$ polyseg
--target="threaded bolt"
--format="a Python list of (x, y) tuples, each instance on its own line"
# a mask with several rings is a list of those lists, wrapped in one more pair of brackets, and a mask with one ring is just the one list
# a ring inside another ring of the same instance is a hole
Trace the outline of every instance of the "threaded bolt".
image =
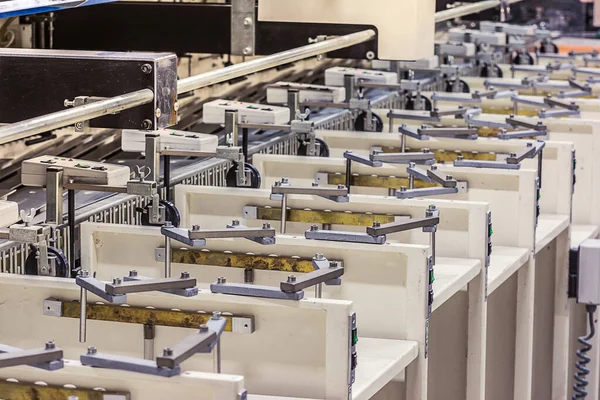
[(436, 210), (437, 208), (435, 204), (431, 204), (428, 209), (431, 210)]
[(345, 189), (346, 189), (346, 186), (342, 184), (339, 184), (338, 187), (338, 189), (342, 189), (340, 190)]
[(166, 348), (164, 349), (163, 350), (163, 356), (168, 357), (173, 355), (173, 349), (171, 348)]
[(214, 311), (211, 318), (213, 320), (218, 320), (222, 318), (222, 313), (218, 311)]
[(453, 176), (451, 175), (446, 175), (446, 180), (452, 180), (453, 178)]
[(199, 231), (200, 229), (200, 225), (196, 225), (198, 224), (192, 226), (192, 231)]
[(271, 224), (269, 223), (263, 223), (263, 229), (271, 229)]
[(83, 278), (85, 278), (89, 277), (89, 271), (87, 270), (80, 270), (79, 276)]
[(462, 156), (457, 156), (457, 160), (459, 161), (463, 161), (464, 159), (464, 157)]
[(88, 355), (93, 355), (97, 353), (97, 348), (93, 346), (89, 346), (91, 347), (88, 347), (87, 352)]
[(181, 279), (185, 279), (190, 278), (190, 273), (188, 272), (182, 272), (181, 275)]
[(317, 260), (323, 260), (324, 258), (324, 257), (323, 253), (316, 253), (315, 258)]
[(330, 268), (337, 268), (338, 266), (338, 262), (336, 261), (330, 261)]
[(295, 283), (297, 278), (296, 277), (295, 275), (289, 275), (287, 278), (287, 283)]
[(377, 228), (381, 226), (381, 223), (378, 221), (374, 221), (372, 226), (375, 228)]
[(319, 186), (318, 182), (313, 182), (312, 185), (312, 187), (318, 187)]
[(225, 277), (218, 277), (218, 279), (217, 283), (220, 284), (225, 284), (227, 281)]
[(529, 142), (525, 145), (528, 147), (533, 147), (533, 143)]
[(437, 170), (438, 169), (437, 165), (432, 165), (430, 169), (433, 171)]
[(516, 157), (516, 153), (510, 153), (509, 156), (512, 157)]
[(289, 183), (289, 179), (287, 177), (283, 177), (281, 180), (282, 183)]
[(200, 324), (199, 331), (202, 332), (207, 332), (209, 328), (208, 327), (206, 324), (202, 324), (201, 326)]
[(138, 275), (138, 274), (137, 270), (130, 270), (129, 273), (129, 277), (137, 277)]
[(53, 341), (49, 341), (45, 343), (45, 349), (48, 350), (55, 349), (56, 347), (55, 342)]
[(238, 220), (233, 220), (232, 222), (232, 226), (238, 226), (240, 225), (240, 221)]
[(113, 285), (120, 285), (122, 282), (120, 278), (114, 278), (113, 281)]
[(319, 230), (319, 229), (318, 225), (312, 225), (310, 229), (310, 231), (314, 232)]
[(401, 186), (400, 189), (401, 192), (404, 192), (408, 190), (409, 189), (405, 186)]

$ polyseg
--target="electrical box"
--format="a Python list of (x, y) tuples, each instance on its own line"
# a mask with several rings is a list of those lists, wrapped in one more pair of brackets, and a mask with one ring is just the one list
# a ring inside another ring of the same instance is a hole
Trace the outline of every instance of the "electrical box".
[(578, 291), (577, 298), (577, 303), (600, 305), (600, 239), (590, 239), (583, 242), (579, 249)]
[(377, 44), (379, 60), (416, 60), (433, 55), (435, 26), (435, 0), (306, 0), (302, 1), (294, 0), (259, 0), (258, 19), (262, 21), (271, 21), (309, 23), (340, 24), (360, 24), (373, 25), (377, 31)]

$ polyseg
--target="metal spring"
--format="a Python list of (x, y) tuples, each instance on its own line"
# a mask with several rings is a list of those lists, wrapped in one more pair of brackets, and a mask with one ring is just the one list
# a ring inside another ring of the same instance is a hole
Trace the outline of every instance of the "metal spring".
[(586, 366), (591, 362), (591, 358), (587, 354), (592, 348), (590, 341), (594, 336), (595, 334), (594, 313), (596, 309), (596, 305), (586, 305), (586, 310), (588, 314), (590, 333), (586, 336), (582, 336), (578, 338), (578, 341), (582, 346), (576, 353), (579, 360), (576, 362), (575, 367), (577, 371), (574, 375), (574, 378), (576, 382), (573, 386), (574, 393), (572, 399), (574, 400), (586, 398), (588, 394), (586, 390), (588, 383), (586, 378), (590, 371)]

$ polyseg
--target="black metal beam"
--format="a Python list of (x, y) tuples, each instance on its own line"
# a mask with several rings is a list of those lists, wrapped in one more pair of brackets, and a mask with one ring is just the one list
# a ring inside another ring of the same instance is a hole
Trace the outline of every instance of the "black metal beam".
[[(170, 52), (179, 54), (192, 53), (229, 54), (231, 38), (231, 4), (135, 2), (117, 2), (95, 7), (85, 7), (63, 10), (55, 13), (53, 42), (55, 49), (130, 51), (147, 51)], [(267, 55), (308, 44), (308, 37), (313, 38), (319, 35), (344, 35), (368, 29), (377, 29), (370, 25), (324, 24), (265, 22), (257, 21), (256, 26), (256, 55)], [(377, 54), (377, 45), (376, 40), (331, 53), (329, 57), (363, 59), (370, 50)]]

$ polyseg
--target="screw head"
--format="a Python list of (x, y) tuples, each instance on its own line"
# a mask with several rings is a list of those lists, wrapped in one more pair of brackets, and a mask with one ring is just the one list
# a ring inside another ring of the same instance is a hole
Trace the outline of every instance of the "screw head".
[(89, 271), (87, 270), (80, 270), (79, 275), (80, 277), (85, 278), (89, 277)]
[(510, 153), (509, 156), (512, 157), (516, 157), (516, 153)]
[(281, 182), (282, 183), (289, 183), (289, 179), (286, 177), (282, 177)]
[(243, 49), (243, 54), (246, 55), (250, 55), (252, 53), (252, 49), (251, 47), (247, 47)]
[(431, 210), (436, 210), (437, 208), (438, 207), (434, 204), (430, 204), (428, 209)]
[(316, 253), (315, 258), (317, 260), (323, 260), (325, 258), (323, 254), (324, 253)]
[(45, 343), (45, 349), (48, 350), (55, 349), (56, 347), (55, 343), (53, 342), (55, 341), (49, 341)]
[(232, 226), (238, 226), (240, 225), (240, 221), (238, 220), (233, 220), (232, 222)]
[(149, 74), (151, 73), (153, 69), (151, 65), (149, 64), (143, 64), (141, 68), (142, 72), (145, 74)]
[(171, 348), (166, 348), (164, 349), (163, 350), (163, 356), (172, 356), (173, 354), (173, 349)]
[(457, 156), (457, 160), (460, 161), (464, 160), (464, 157), (462, 156)]
[(374, 221), (372, 226), (375, 228), (382, 226), (380, 225), (382, 224), (378, 221)]
[(409, 165), (409, 167), (413, 168), (416, 167), (416, 163), (412, 162), (410, 162)]
[(206, 324), (202, 324), (201, 326), (200, 324), (199, 331), (202, 332), (207, 332), (209, 328), (208, 327)]
[(160, 118), (160, 117), (162, 114), (162, 112), (160, 108), (157, 108), (155, 112), (155, 114), (156, 118)]
[(129, 277), (137, 277), (138, 273), (136, 270), (130, 270), (129, 273)]
[(453, 177), (452, 175), (446, 175), (446, 180), (450, 180), (454, 178)]
[(261, 228), (266, 229), (271, 229), (271, 224), (269, 223), (263, 223), (263, 227)]
[(190, 273), (186, 271), (187, 272), (181, 272), (181, 279), (185, 279), (190, 278)]
[(295, 283), (297, 278), (296, 277), (295, 275), (289, 275), (287, 278), (287, 282), (290, 283)]
[(405, 186), (401, 186), (400, 189), (401, 192), (404, 192), (408, 190), (409, 189)]
[(176, 102), (174, 102), (173, 107), (175, 111), (178, 111), (179, 109), (179, 104), (176, 100)]
[(437, 170), (438, 169), (437, 165), (432, 165), (430, 169), (433, 171)]
[(312, 185), (312, 187), (318, 187), (319, 186), (318, 182), (313, 182)]
[(171, 221), (168, 220), (164, 222), (164, 226), (167, 227), (171, 227), (173, 226)]
[(310, 227), (310, 231), (315, 232), (313, 231), (318, 231), (319, 229), (318, 225), (313, 225)]
[(83, 129), (84, 125), (84, 123), (82, 122), (77, 122), (75, 125), (76, 129)]
[(120, 285), (122, 282), (120, 278), (114, 278), (113, 281), (113, 285)]
[(192, 226), (192, 231), (199, 231), (200, 229), (200, 225), (196, 225), (198, 224)]
[(222, 313), (218, 311), (214, 311), (212, 315), (211, 319), (216, 320), (218, 320), (222, 318)]
[(218, 279), (217, 283), (221, 284), (225, 284), (227, 281), (225, 277), (218, 277)]
[(533, 143), (529, 142), (525, 145), (528, 147), (532, 147), (533, 145)]
[(330, 268), (337, 268), (338, 266), (338, 262), (336, 261), (330, 261)]
[(243, 22), (244, 26), (251, 26), (253, 23), (253, 19), (250, 17), (246, 17)]
[(141, 125), (142, 129), (146, 130), (150, 130), (151, 129), (153, 124), (151, 120), (147, 119), (145, 119), (142, 123)]
[(339, 184), (338, 187), (338, 189), (346, 189), (346, 186), (342, 184)]
[(90, 346), (89, 348), (88, 346), (87, 353), (89, 355), (93, 355), (97, 353), (97, 348), (94, 346)]

